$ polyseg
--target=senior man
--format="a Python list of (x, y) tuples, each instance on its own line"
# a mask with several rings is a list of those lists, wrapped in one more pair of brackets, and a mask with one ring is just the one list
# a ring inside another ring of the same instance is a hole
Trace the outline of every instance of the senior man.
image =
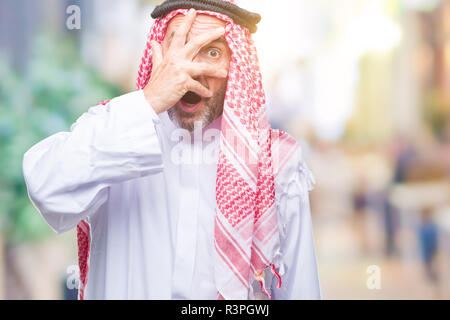
[(155, 19), (139, 70), (136, 91), (92, 107), (72, 125), (70, 132), (60, 132), (36, 144), (24, 156), (23, 169), (30, 199), (50, 226), (59, 233), (78, 227), (80, 279), (79, 299), (317, 299), (321, 297), (314, 247), (308, 193), (312, 189), (313, 177), (302, 157), (298, 144), (288, 134), (271, 129), (266, 116), (265, 99), (256, 52), (251, 36), (260, 20), (260, 15), (242, 9), (231, 0), (167, 0), (155, 9), (152, 15)]

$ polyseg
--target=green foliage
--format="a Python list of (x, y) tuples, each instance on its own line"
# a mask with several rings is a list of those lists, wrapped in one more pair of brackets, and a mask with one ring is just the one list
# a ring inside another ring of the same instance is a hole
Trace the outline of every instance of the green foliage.
[(69, 131), (71, 124), (84, 112), (91, 106), (105, 99), (112, 98), (122, 93), (118, 88), (106, 82), (94, 71), (82, 63), (79, 54), (79, 50), (70, 38), (58, 39), (41, 36), (36, 39), (33, 49), (33, 53), (23, 74), (18, 74), (0, 57), (0, 195), (0, 226), (8, 241), (13, 242), (38, 240), (43, 238), (51, 232), (49, 228), (34, 207), (28, 197), (22, 171), (23, 154), (34, 144), (55, 133), (62, 131)]

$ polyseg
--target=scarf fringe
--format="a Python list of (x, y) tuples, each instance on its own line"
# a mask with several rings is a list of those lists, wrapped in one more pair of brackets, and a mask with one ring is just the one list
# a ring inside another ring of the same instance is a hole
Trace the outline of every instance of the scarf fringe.
[[(264, 276), (264, 272), (260, 272), (262, 273), (258, 276), (254, 278), (259, 282), (261, 291), (264, 295), (270, 299), (273, 299), (273, 295), (269, 292), (269, 290), (266, 285), (265, 277)], [(274, 264), (273, 263), (267, 266), (268, 268), (269, 266), (272, 273), (277, 279), (277, 288), (280, 289), (282, 285), (282, 280), (280, 275), (277, 271)]]
[(277, 278), (278, 282), (277, 283), (277, 288), (280, 289), (282, 284), (282, 280), (281, 277), (277, 271), (276, 272), (275, 265), (273, 264), (271, 264), (272, 269), (271, 267), (272, 272)]
[(268, 298), (269, 296), (269, 299), (272, 299), (273, 297), (268, 291), (265, 287), (265, 281), (263, 276), (262, 278), (258, 280), (260, 284), (261, 290)]

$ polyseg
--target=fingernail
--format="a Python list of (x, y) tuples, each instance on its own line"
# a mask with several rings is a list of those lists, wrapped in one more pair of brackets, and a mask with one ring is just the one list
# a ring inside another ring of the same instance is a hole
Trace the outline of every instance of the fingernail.
[(188, 11), (188, 14), (192, 15), (195, 14), (195, 10), (196, 9), (192, 8)]
[(216, 30), (217, 33), (221, 33), (221, 34), (225, 32), (225, 28), (222, 27), (217, 29)]

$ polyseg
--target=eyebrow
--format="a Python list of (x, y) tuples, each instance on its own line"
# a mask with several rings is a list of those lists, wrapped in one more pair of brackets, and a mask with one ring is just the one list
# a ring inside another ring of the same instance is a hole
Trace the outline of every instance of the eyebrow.
[(228, 47), (228, 44), (225, 38), (222, 35), (222, 37), (211, 42), (209, 43), (211, 44), (216, 43), (220, 43)]

